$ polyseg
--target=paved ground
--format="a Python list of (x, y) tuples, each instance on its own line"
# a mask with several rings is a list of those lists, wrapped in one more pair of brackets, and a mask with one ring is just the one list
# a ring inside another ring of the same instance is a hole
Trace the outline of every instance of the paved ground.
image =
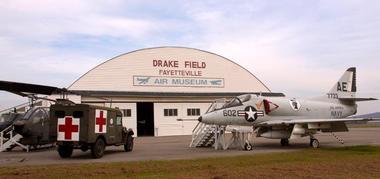
[[(100, 159), (92, 159), (90, 151), (84, 152), (79, 150), (75, 150), (72, 157), (68, 159), (61, 159), (54, 148), (36, 151), (27, 153), (20, 150), (0, 153), (0, 166), (21, 165), (39, 165), (71, 163), (82, 163), (105, 162), (128, 161), (155, 160), (189, 159), (207, 157), (227, 156), (246, 155), (250, 155), (258, 153), (291, 151), (308, 148), (309, 138), (298, 139), (290, 142), (291, 146), (281, 147), (278, 140), (274, 140), (262, 138), (257, 138), (255, 141), (254, 151), (233, 150), (217, 151), (212, 148), (189, 148), (188, 146), (191, 140), (191, 136), (172, 136), (170, 137), (140, 137), (135, 139), (135, 144), (134, 151), (128, 153), (123, 151), (123, 146), (115, 147), (108, 147), (104, 156)], [(350, 132), (336, 134), (345, 140), (345, 145), (340, 144), (331, 134), (320, 134), (316, 136), (319, 139), (321, 147), (364, 145), (380, 145), (380, 128), (352, 128)]]

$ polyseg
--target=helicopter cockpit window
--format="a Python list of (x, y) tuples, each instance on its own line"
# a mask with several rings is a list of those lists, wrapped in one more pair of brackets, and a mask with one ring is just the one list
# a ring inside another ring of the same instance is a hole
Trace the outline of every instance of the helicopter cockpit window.
[(83, 116), (83, 111), (74, 111), (73, 113), (73, 117), (76, 118), (82, 118)]
[(36, 108), (32, 108), (28, 110), (25, 114), (23, 118), (26, 119), (30, 119), (32, 114), (36, 111)]
[(44, 120), (45, 114), (46, 113), (42, 110), (36, 110), (31, 116), (32, 123), (37, 123), (41, 121), (43, 118)]
[(64, 118), (65, 116), (65, 112), (63, 111), (55, 111), (55, 114), (54, 115), (58, 118)]
[(242, 103), (239, 98), (235, 98), (233, 99), (229, 102), (224, 105), (223, 108), (228, 108), (236, 106), (242, 105)]

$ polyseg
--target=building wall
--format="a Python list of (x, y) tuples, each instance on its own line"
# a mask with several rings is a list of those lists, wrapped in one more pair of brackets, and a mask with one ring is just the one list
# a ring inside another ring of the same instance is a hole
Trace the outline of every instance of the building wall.
[[(191, 135), (194, 128), (197, 125), (199, 116), (187, 116), (187, 109), (192, 108), (200, 108), (200, 114), (205, 113), (208, 108), (212, 103), (154, 103), (154, 113), (155, 135), (158, 136), (181, 135)], [(164, 109), (178, 109), (178, 116), (164, 116)]]

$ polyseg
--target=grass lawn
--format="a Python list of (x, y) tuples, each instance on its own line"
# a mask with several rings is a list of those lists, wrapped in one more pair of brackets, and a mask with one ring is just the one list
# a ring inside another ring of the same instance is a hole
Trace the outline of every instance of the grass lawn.
[(131, 162), (75, 164), (67, 165), (29, 166), (0, 167), (0, 178), (81, 178), (85, 177), (110, 178), (380, 178), (380, 146), (355, 146), (352, 147), (309, 149), (293, 152), (261, 154), (232, 157), (209, 158), (188, 160), (152, 161)]

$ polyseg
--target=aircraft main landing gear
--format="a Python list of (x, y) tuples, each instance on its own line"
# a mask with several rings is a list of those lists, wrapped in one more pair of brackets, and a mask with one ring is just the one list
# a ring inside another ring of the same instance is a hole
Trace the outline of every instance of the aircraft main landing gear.
[(319, 148), (319, 141), (317, 139), (313, 138), (311, 138), (310, 141), (310, 146), (314, 148)]
[(281, 142), (281, 146), (288, 146), (289, 144), (289, 140), (287, 138), (283, 138), (282, 140), (281, 138), (280, 144)]

